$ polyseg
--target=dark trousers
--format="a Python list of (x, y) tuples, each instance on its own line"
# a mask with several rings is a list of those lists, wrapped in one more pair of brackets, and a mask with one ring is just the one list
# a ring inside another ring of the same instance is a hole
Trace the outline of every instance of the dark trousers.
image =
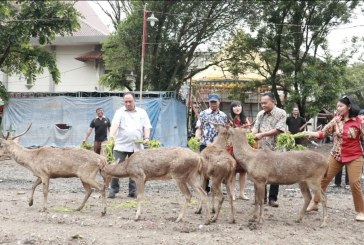
[(98, 154), (102, 153), (101, 152), (101, 148), (102, 144), (103, 141), (94, 141), (94, 152)]
[[(334, 184), (335, 182), (335, 185), (339, 186), (341, 185), (342, 177), (343, 170), (341, 169), (335, 177)], [(348, 185), (349, 185), (349, 180), (347, 168), (345, 165), (345, 184)]]
[[(209, 183), (209, 179), (206, 179), (206, 182), (205, 191), (208, 192), (210, 191)], [(200, 152), (201, 152), (208, 146), (204, 145), (201, 144), (199, 148)]]
[[(114, 150), (113, 153), (114, 157), (118, 163), (119, 164), (123, 164), (123, 163), (128, 155), (129, 158), (133, 153), (134, 152), (122, 152)], [(118, 194), (120, 186), (119, 185), (119, 179), (117, 178), (112, 178), (111, 185), (111, 191)], [(129, 195), (136, 195), (136, 185), (135, 181), (129, 178)]]
[[(271, 184), (269, 190), (269, 194), (268, 199), (273, 201), (277, 201), (278, 200), (277, 198), (279, 190), (279, 185)], [(265, 187), (265, 199), (263, 200), (267, 200), (267, 184)]]

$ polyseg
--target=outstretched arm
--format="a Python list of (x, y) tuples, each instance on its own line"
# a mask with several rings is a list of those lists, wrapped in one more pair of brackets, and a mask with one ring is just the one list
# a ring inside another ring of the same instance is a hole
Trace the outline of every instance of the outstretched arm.
[(83, 140), (83, 143), (85, 143), (92, 132), (93, 128), (90, 127), (87, 131), (85, 136)]

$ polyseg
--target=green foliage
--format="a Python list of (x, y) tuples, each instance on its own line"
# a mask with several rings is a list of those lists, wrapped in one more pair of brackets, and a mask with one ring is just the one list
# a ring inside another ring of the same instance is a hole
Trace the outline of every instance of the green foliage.
[(351, 66), (346, 68), (346, 77), (345, 75), (346, 80), (352, 84), (349, 88), (345, 90), (345, 94), (350, 95), (358, 105), (360, 108), (364, 108), (364, 95), (363, 91), (364, 85), (364, 63), (356, 63)]
[[(51, 1), (0, 1), (0, 44), (0, 69), (9, 75), (14, 74), (22, 74), (30, 81), (35, 82), (36, 75), (42, 73), (44, 68), (48, 69), (55, 83), (59, 83), (60, 79), (60, 74), (56, 66), (55, 57), (43, 45), (49, 44), (55, 39), (56, 35), (68, 35), (77, 30), (80, 26), (78, 22), (79, 13), (73, 7), (73, 2), (57, 1)], [(40, 46), (34, 46), (30, 45), (31, 40), (38, 40)]]
[(156, 139), (151, 139), (153, 140), (149, 140), (147, 143), (149, 149), (153, 149), (162, 147), (161, 146), (161, 142), (160, 141)]
[(292, 150), (306, 150), (307, 148), (299, 144), (297, 146), (295, 143), (295, 138), (309, 137), (308, 136), (310, 135), (306, 132), (302, 132), (295, 134), (283, 133), (279, 134), (278, 139), (277, 137), (276, 149), (281, 150), (289, 151)]
[[(144, 90), (177, 90), (181, 85), (187, 74), (187, 70), (199, 45), (208, 43), (210, 46), (223, 44), (229, 35), (230, 30), (254, 8), (249, 4), (242, 4), (241, 0), (221, 1), (210, 1), (202, 0), (200, 1), (149, 1), (147, 7), (159, 20), (154, 28), (148, 25), (148, 31), (144, 71)], [(111, 68), (112, 72), (102, 77), (100, 81), (103, 85), (112, 88), (125, 88), (132, 89), (129, 76), (131, 71), (136, 74), (135, 78), (137, 82), (135, 90), (139, 90), (141, 53), (141, 43), (143, 20), (143, 1), (131, 1), (131, 10), (125, 20), (119, 24), (117, 31), (103, 45), (104, 58), (107, 67)]]
[(257, 71), (266, 78), (266, 82), (276, 97), (278, 107), (284, 107), (281, 98), (278, 94), (278, 90), (283, 91), (286, 105), (296, 104), (299, 108), (302, 116), (306, 115), (306, 107), (309, 115), (317, 112), (319, 108), (332, 106), (339, 94), (348, 86), (347, 80), (343, 79), (344, 71), (348, 56), (331, 57), (329, 54), (318, 60), (317, 53), (319, 49), (327, 54), (327, 36), (331, 28), (348, 22), (358, 1), (319, 0), (305, 1), (277, 1), (257, 1), (253, 3), (257, 12), (255, 16), (249, 16), (249, 25), (254, 34), (248, 34), (241, 31), (236, 32), (228, 48), (228, 53), (230, 54), (229, 69), (236, 75), (246, 72), (252, 69)]
[(88, 143), (89, 142), (85, 142), (81, 144), (80, 147), (81, 148), (83, 149), (92, 150), (93, 147), (92, 144)]
[(250, 146), (254, 147), (257, 143), (253, 134), (252, 133), (248, 133), (247, 136), (248, 142)]
[(113, 151), (115, 144), (115, 142), (113, 138), (112, 138), (110, 139), (109, 139), (105, 145), (104, 145), (102, 149), (104, 154), (107, 159), (107, 161), (109, 164), (114, 162), (115, 160), (114, 156), (113, 155)]
[(191, 150), (196, 151), (198, 151), (201, 143), (200, 144), (200, 140), (196, 137), (191, 137), (188, 142), (188, 146)]

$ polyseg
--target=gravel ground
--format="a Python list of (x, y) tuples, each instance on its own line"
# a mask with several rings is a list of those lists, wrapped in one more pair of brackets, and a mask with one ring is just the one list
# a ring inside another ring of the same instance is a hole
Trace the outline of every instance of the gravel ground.
[[(147, 183), (145, 197), (142, 207), (142, 219), (136, 223), (133, 219), (135, 214), (135, 199), (127, 198), (127, 179), (121, 179), (121, 191), (115, 199), (108, 199), (108, 208), (106, 216), (101, 217), (101, 202), (99, 192), (94, 192), (84, 208), (81, 212), (72, 211), (81, 203), (83, 196), (83, 189), (79, 180), (75, 178), (67, 179), (52, 179), (50, 185), (50, 192), (48, 198), (49, 212), (39, 212), (43, 199), (42, 188), (38, 187), (35, 194), (33, 207), (28, 207), (27, 200), (35, 177), (28, 170), (11, 160), (0, 161), (0, 244), (164, 244), (231, 244), (235, 243), (264, 244), (364, 244), (363, 223), (354, 221), (355, 215), (350, 189), (345, 188), (328, 188), (328, 228), (319, 228), (322, 218), (322, 212), (308, 213), (300, 224), (294, 221), (303, 204), (303, 199), (297, 185), (283, 186), (279, 189), (279, 208), (265, 207), (265, 219), (262, 225), (249, 222), (253, 208), (253, 185), (249, 180), (246, 191), (251, 201), (236, 200), (237, 211), (236, 224), (228, 224), (229, 214), (228, 202), (226, 197), (218, 222), (207, 226), (203, 225), (204, 216), (193, 214), (197, 207), (198, 201), (195, 195), (184, 219), (180, 224), (173, 222), (177, 217), (184, 199), (173, 181), (151, 181)], [(315, 149), (327, 155), (330, 145), (325, 145)]]

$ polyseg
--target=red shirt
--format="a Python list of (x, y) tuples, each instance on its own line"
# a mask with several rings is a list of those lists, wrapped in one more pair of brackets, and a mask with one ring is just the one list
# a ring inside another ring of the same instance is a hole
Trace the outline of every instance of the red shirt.
[(360, 141), (360, 137), (364, 137), (364, 124), (359, 117), (355, 117), (351, 118), (345, 122), (340, 116), (337, 116), (329, 122), (323, 129), (320, 133), (320, 138), (324, 138), (330, 134), (334, 132), (334, 144), (332, 149), (331, 154), (336, 160), (343, 163), (347, 163), (359, 158), (363, 154), (361, 145)]

